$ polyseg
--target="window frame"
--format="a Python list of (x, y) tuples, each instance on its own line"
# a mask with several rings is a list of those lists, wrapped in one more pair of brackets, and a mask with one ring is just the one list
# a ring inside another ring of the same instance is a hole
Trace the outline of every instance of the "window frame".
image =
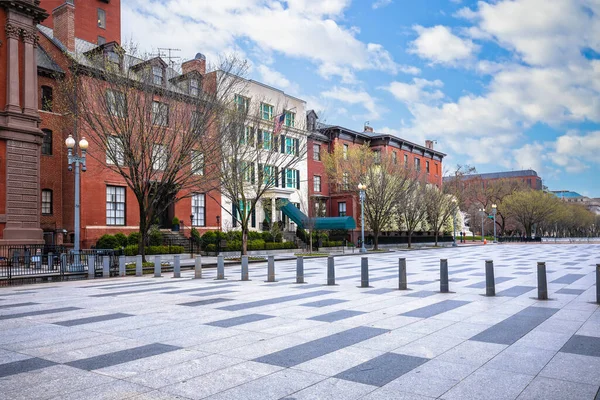
[(350, 176), (348, 172), (343, 172), (342, 179), (342, 190), (346, 191), (350, 190)]
[(190, 95), (195, 97), (199, 96), (200, 92), (200, 84), (198, 79), (194, 78), (190, 78), (189, 81), (189, 93)]
[(344, 143), (343, 146), (343, 158), (344, 160), (348, 160), (348, 157), (349, 145)]
[(316, 161), (321, 161), (321, 154), (320, 156), (321, 149), (321, 145), (319, 144), (313, 144), (313, 160)]
[[(122, 186), (110, 185), (106, 185), (106, 226), (126, 226), (126, 187)], [(108, 195), (116, 196), (109, 201)], [(122, 204), (122, 210), (119, 210), (118, 204)], [(122, 201), (119, 201), (119, 198), (122, 194)], [(114, 205), (113, 207), (109, 209), (109, 205)], [(115, 193), (109, 193), (113, 189)], [(109, 213), (113, 213), (113, 215), (109, 215)]]
[(107, 89), (105, 93), (108, 111), (111, 115), (116, 116), (122, 118), (126, 115), (126, 104), (125, 95), (123, 92), (111, 89)]
[[(42, 189), (41, 194), (41, 214), (44, 216), (49, 216), (53, 215), (53, 190), (49, 189)], [(46, 201), (44, 194), (45, 196), (45, 194), (49, 195), (49, 201)], [(44, 211), (45, 207), (50, 209), (48, 213)]]
[(153, 117), (152, 122), (154, 125), (165, 126), (169, 126), (169, 104), (154, 100), (152, 106), (152, 111)]
[[(164, 76), (165, 72), (163, 66), (154, 65), (150, 67), (152, 70), (153, 84), (161, 86), (164, 84)], [(160, 75), (157, 74), (157, 71), (160, 71)], [(160, 81), (157, 80), (160, 79)]]
[(97, 11), (98, 27), (102, 29), (106, 29), (106, 10), (102, 9), (103, 8), (98, 8)]
[(430, 174), (430, 162), (427, 160), (426, 159), (425, 165), (426, 169), (426, 173), (429, 174)]
[(320, 193), (322, 189), (321, 180), (321, 176), (319, 175), (314, 175), (313, 178), (313, 190), (314, 192), (318, 192)]
[(235, 94), (234, 97), (234, 104), (236, 105), (236, 109), (239, 111), (243, 112), (247, 112), (249, 108), (250, 99), (247, 97), (239, 94)]
[(48, 112), (52, 112), (53, 104), (53, 88), (50, 86), (46, 85), (42, 85), (41, 88), (41, 110), (44, 111)]
[(262, 146), (263, 150), (267, 150), (269, 151), (273, 149), (273, 134), (271, 131), (267, 130), (262, 130)]
[(41, 152), (42, 155), (47, 155), (49, 156), (53, 155), (53, 131), (45, 128), (41, 130), (44, 134), (42, 141)]
[(204, 176), (205, 172), (205, 164), (204, 155), (201, 151), (197, 150), (192, 150), (190, 155), (191, 159), (191, 163), (190, 163), (193, 175)]
[(284, 111), (284, 125), (288, 127), (295, 127), (295, 117), (296, 113), (289, 111), (285, 110), (287, 111)]
[(114, 161), (109, 158), (108, 150), (106, 153), (106, 161), (105, 159), (107, 165), (113, 165), (120, 166), (124, 165), (124, 147), (122, 141), (116, 136), (107, 136), (107, 142), (106, 147), (107, 149), (111, 148), (111, 149), (116, 147), (114, 151), (116, 157), (116, 162), (112, 162)]
[[(168, 157), (167, 146), (160, 144), (154, 144), (152, 148), (152, 166), (153, 170), (158, 171), (165, 171), (167, 167), (168, 161)], [(162, 163), (159, 166), (158, 163)]]
[[(272, 121), (274, 116), (274, 106), (267, 103), (265, 103), (261, 102), (260, 107), (260, 112), (262, 121), (263, 120)], [(266, 115), (269, 118), (265, 118)]]
[[(341, 217), (346, 217), (347, 215), (347, 203), (345, 202), (338, 202), (338, 216)], [(342, 209), (343, 208), (343, 212)], [(342, 206), (343, 204), (343, 207)]]
[(195, 193), (192, 195), (191, 206), (191, 213), (194, 217), (192, 226), (197, 227), (206, 227), (206, 193)]
[[(296, 169), (286, 168), (285, 171), (285, 188), (292, 189), (296, 189), (298, 184), (297, 179), (297, 174)], [(290, 173), (292, 177), (290, 178)]]

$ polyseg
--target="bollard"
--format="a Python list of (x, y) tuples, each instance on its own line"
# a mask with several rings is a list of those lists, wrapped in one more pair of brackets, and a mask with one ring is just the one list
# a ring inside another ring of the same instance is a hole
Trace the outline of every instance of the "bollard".
[(485, 262), (486, 284), (486, 296), (495, 296), (496, 292), (495, 291), (495, 282), (494, 271), (493, 260), (486, 260)]
[(335, 285), (335, 276), (334, 257), (332, 256), (328, 256), (327, 263), (327, 285)]
[(48, 270), (52, 271), (54, 268), (53, 262), (54, 263), (53, 257), (53, 253), (51, 252), (49, 252), (47, 257), (48, 265)]
[(599, 305), (600, 303), (600, 264), (596, 264), (596, 293), (597, 299), (596, 301)]
[(142, 257), (141, 255), (137, 255), (136, 258), (136, 276), (143, 276), (143, 268)]
[(64, 273), (66, 271), (68, 271), (67, 265), (68, 259), (67, 254), (63, 253), (62, 253), (60, 257), (61, 262), (60, 263), (60, 271)]
[(223, 280), (225, 279), (224, 262), (224, 257), (221, 255), (220, 254), (217, 258), (217, 275), (216, 279), (219, 280)]
[(119, 257), (119, 276), (121, 277), (125, 277), (126, 275), (126, 260), (124, 255), (120, 256)]
[(268, 258), (268, 265), (267, 278), (267, 282), (275, 282), (275, 263), (274, 265), (275, 260), (273, 255), (269, 255)]
[(244, 254), (241, 258), (241, 280), (244, 281), (249, 281), (248, 262), (248, 256)]
[(548, 300), (547, 283), (546, 271), (546, 267), (545, 262), (538, 262), (537, 265), (538, 290), (538, 300)]
[(194, 278), (197, 279), (201, 279), (202, 277), (202, 269), (201, 256), (196, 256), (195, 261), (195, 269)]
[(361, 288), (368, 288), (369, 286), (369, 282), (368, 261), (368, 257), (361, 257)]
[(305, 283), (304, 278), (304, 260), (302, 256), (297, 257), (296, 279), (296, 283), (300, 284)]
[(449, 291), (448, 265), (447, 260), (448, 259), (440, 259), (440, 292), (443, 293), (448, 293)]
[(88, 279), (94, 279), (95, 277), (95, 257), (94, 255), (90, 255), (89, 257), (88, 255)]
[(154, 263), (154, 277), (161, 277), (161, 257), (159, 256), (155, 256)]
[(110, 257), (108, 256), (104, 256), (103, 259), (103, 278), (107, 278), (110, 277)]
[(174, 261), (173, 274), (174, 272), (173, 278), (181, 278), (181, 272), (180, 259), (180, 255), (175, 255), (174, 257)]
[(406, 259), (404, 258), (400, 258), (399, 261), (399, 290), (408, 290), (407, 285)]

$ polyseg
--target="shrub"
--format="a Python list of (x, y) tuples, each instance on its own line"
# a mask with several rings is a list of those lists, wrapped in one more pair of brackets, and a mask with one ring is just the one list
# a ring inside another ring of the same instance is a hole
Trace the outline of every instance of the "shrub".
[(242, 246), (242, 244), (241, 240), (228, 240), (226, 248), (226, 251), (240, 251)]
[(201, 238), (199, 233), (197, 229), (196, 231), (196, 228), (192, 228), (191, 231), (191, 238), (192, 238), (194, 242), (199, 243)]
[(216, 252), (217, 250), (217, 246), (214, 244), (208, 244), (205, 248), (206, 251), (209, 252)]
[(119, 247), (119, 243), (117, 239), (113, 235), (106, 234), (102, 236), (101, 236), (97, 242), (96, 244), (96, 248), (99, 249), (114, 249), (118, 247)]
[(178, 217), (174, 217), (172, 220), (172, 225), (179, 225), (180, 223), (180, 221)]
[(273, 236), (271, 232), (269, 231), (264, 231), (266, 232), (262, 232), (262, 239), (266, 242), (273, 242)]
[(250, 250), (264, 250), (265, 248), (265, 241), (261, 239), (256, 239), (258, 240), (249, 240), (248, 242), (247, 249)]
[(139, 254), (138, 250), (138, 244), (131, 244), (127, 246), (126, 246), (124, 251), (126, 256), (134, 256)]
[(128, 241), (128, 245), (138, 245), (140, 236), (141, 236), (139, 232), (133, 232), (128, 236), (127, 243)]
[(149, 246), (158, 246), (162, 245), (163, 238), (158, 226), (154, 225), (150, 228), (148, 235), (149, 239)]
[(118, 243), (118, 246), (116, 247), (123, 247), (127, 246), (128, 242), (128, 240), (127, 236), (122, 233), (118, 233), (114, 235), (114, 236)]
[(180, 254), (184, 252), (184, 247), (182, 246), (148, 246), (146, 249), (146, 255), (150, 255), (171, 254)]
[(218, 240), (218, 236), (216, 232), (213, 231), (209, 231), (203, 234), (201, 238), (201, 242), (202, 246), (206, 246), (210, 244), (216, 244)]

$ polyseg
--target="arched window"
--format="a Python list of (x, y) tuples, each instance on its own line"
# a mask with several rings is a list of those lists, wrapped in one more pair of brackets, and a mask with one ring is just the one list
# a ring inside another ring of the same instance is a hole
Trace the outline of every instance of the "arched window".
[(48, 86), (42, 86), (41, 89), (42, 90), (41, 97), (41, 108), (43, 111), (47, 111), (51, 112), (52, 110), (53, 96), (53, 91), (52, 87)]
[(52, 131), (48, 129), (41, 129), (44, 134), (42, 145), (42, 154), (45, 155), (52, 155), (52, 146), (53, 142), (52, 135)]

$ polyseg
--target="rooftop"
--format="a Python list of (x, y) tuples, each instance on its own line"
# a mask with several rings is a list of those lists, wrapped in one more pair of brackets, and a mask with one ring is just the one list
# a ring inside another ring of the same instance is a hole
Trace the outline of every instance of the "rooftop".
[[(460, 178), (463, 180), (467, 180), (476, 178), (487, 179), (517, 178), (518, 177), (530, 177), (532, 176), (539, 177), (536, 171), (530, 169), (526, 170), (510, 171), (487, 173), (465, 175)], [(447, 176), (442, 179), (445, 181), (450, 181), (455, 178), (452, 176)]]

